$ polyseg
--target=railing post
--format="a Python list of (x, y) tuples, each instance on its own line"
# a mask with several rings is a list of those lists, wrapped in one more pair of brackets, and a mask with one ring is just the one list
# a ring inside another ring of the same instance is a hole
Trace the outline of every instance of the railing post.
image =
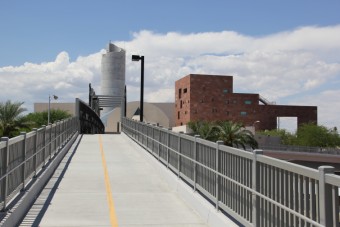
[(195, 135), (194, 138), (194, 162), (195, 160), (194, 165), (194, 191), (196, 191), (197, 177), (197, 168), (198, 156), (198, 152), (197, 139), (201, 137), (199, 135)]
[(56, 122), (54, 128), (54, 145), (55, 143), (54, 150), (54, 156), (56, 154), (57, 150), (57, 123), (59, 122)]
[(158, 132), (158, 147), (157, 145), (158, 153), (158, 159), (160, 162), (160, 150), (161, 138), (162, 126), (159, 126), (158, 130), (157, 128)]
[(52, 157), (52, 125), (50, 122), (49, 127), (49, 158), (51, 161)]
[(215, 206), (218, 211), (219, 209), (219, 194), (220, 178), (218, 173), (220, 173), (219, 156), (220, 153), (219, 150), (220, 145), (223, 145), (223, 141), (217, 141), (216, 144), (216, 167), (215, 171), (217, 172), (216, 175), (215, 180), (216, 186), (215, 190), (216, 196), (216, 202)]
[(155, 130), (156, 124), (152, 124), (151, 126), (152, 130), (152, 143), (151, 148), (152, 146), (151, 151), (152, 153), (156, 153), (156, 151), (154, 151), (155, 143)]
[[(260, 184), (260, 180), (259, 182), (260, 177), (259, 164), (258, 166), (257, 160), (257, 156), (263, 154), (263, 151), (261, 150), (254, 150), (253, 153), (252, 172), (252, 189), (257, 192), (259, 192)], [(254, 227), (260, 227), (259, 223), (260, 219), (260, 197), (253, 193), (252, 196), (252, 222)]]
[(34, 177), (36, 177), (37, 173), (37, 158), (38, 142), (38, 130), (37, 128), (33, 128), (33, 130), (35, 133), (35, 139), (34, 148), (33, 155), (34, 153), (33, 159), (34, 173)]
[(169, 152), (170, 148), (169, 150), (170, 146), (170, 132), (168, 131), (171, 131), (171, 128), (168, 128), (167, 137), (167, 150), (166, 154), (167, 168), (169, 168)]
[(57, 128), (56, 132), (57, 130), (56, 134), (56, 138), (57, 144), (56, 142), (57, 145), (56, 150), (57, 152), (57, 148), (58, 146), (58, 150), (59, 152), (60, 140), (60, 121), (59, 119), (56, 123), (56, 128)]
[(9, 138), (7, 137), (1, 137), (1, 141), (6, 142), (6, 147), (5, 156), (3, 160), (2, 161), (2, 166), (4, 175), (6, 175), (4, 179), (4, 183), (2, 184), (3, 188), (2, 187), (3, 197), (3, 209), (1, 210), (5, 211), (7, 206), (7, 202), (8, 188), (8, 174), (9, 156)]
[(331, 185), (327, 184), (325, 181), (325, 175), (327, 174), (334, 173), (334, 167), (330, 166), (321, 166), (318, 168), (319, 172), (319, 204), (320, 220), (320, 224), (325, 225), (323, 226), (328, 227), (335, 226), (335, 222), (333, 226), (333, 219), (332, 215), (334, 213), (328, 209), (333, 208), (332, 203), (333, 203), (332, 198), (332, 189)]
[(20, 135), (23, 136), (23, 140), (22, 155), (23, 159), (22, 174), (22, 191), (26, 190), (25, 189), (26, 170), (26, 161), (27, 151), (26, 147), (27, 139), (27, 133), (25, 132), (21, 132)]
[(42, 148), (43, 156), (43, 163), (42, 167), (45, 167), (46, 153), (46, 125), (42, 125), (43, 131), (43, 150)]
[(183, 132), (179, 132), (178, 137), (178, 177), (180, 177), (181, 167), (181, 153), (182, 155), (181, 148), (181, 134), (183, 134)]

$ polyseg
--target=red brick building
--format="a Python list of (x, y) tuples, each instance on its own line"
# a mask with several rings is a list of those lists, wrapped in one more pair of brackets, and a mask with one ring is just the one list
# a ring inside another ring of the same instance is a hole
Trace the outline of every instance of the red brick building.
[(233, 93), (233, 76), (208, 75), (190, 74), (175, 82), (175, 112), (176, 126), (185, 125), (188, 121), (203, 120), (211, 121), (222, 120), (229, 120), (242, 123), (246, 126), (252, 126), (256, 121), (260, 121), (256, 126), (256, 130), (277, 129), (277, 117), (297, 117), (298, 125), (311, 122), (317, 123), (317, 106), (296, 106), (278, 105), (272, 104), (261, 98), (259, 94), (243, 93)]

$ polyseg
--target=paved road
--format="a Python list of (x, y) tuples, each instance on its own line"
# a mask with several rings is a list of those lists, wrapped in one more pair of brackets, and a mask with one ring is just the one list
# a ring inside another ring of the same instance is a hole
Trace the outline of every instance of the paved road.
[(198, 227), (207, 226), (204, 220), (176, 194), (175, 190), (166, 183), (150, 161), (149, 154), (141, 149), (136, 149), (136, 144), (124, 135), (114, 135), (84, 135), (78, 148), (75, 152), (67, 169), (43, 217), (37, 224), (42, 227), (61, 226), (115, 226), (126, 227), (136, 226), (140, 227), (147, 226), (177, 226), (193, 226)]

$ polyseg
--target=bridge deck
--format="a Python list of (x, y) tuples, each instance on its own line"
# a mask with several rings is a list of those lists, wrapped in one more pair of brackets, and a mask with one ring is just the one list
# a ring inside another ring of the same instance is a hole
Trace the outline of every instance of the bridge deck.
[(43, 217), (39, 222), (39, 226), (158, 226), (207, 226), (204, 220), (180, 198), (161, 176), (150, 161), (148, 154), (141, 149), (136, 149), (136, 144), (124, 135), (114, 135), (84, 135), (72, 158), (70, 163)]

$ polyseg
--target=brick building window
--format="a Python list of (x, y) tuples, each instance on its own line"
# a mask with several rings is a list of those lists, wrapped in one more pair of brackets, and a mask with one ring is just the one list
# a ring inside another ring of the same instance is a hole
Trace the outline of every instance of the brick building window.
[(180, 87), (179, 92), (179, 98), (181, 98), (182, 90)]
[(184, 88), (183, 91), (183, 93), (187, 93), (187, 88)]
[(252, 101), (250, 100), (245, 100), (244, 103), (248, 105), (252, 104)]
[(178, 111), (178, 119), (180, 119), (180, 111)]
[(241, 111), (240, 114), (242, 116), (246, 116), (247, 114), (247, 112), (243, 111)]
[(225, 94), (228, 93), (228, 89), (223, 89), (223, 93)]

